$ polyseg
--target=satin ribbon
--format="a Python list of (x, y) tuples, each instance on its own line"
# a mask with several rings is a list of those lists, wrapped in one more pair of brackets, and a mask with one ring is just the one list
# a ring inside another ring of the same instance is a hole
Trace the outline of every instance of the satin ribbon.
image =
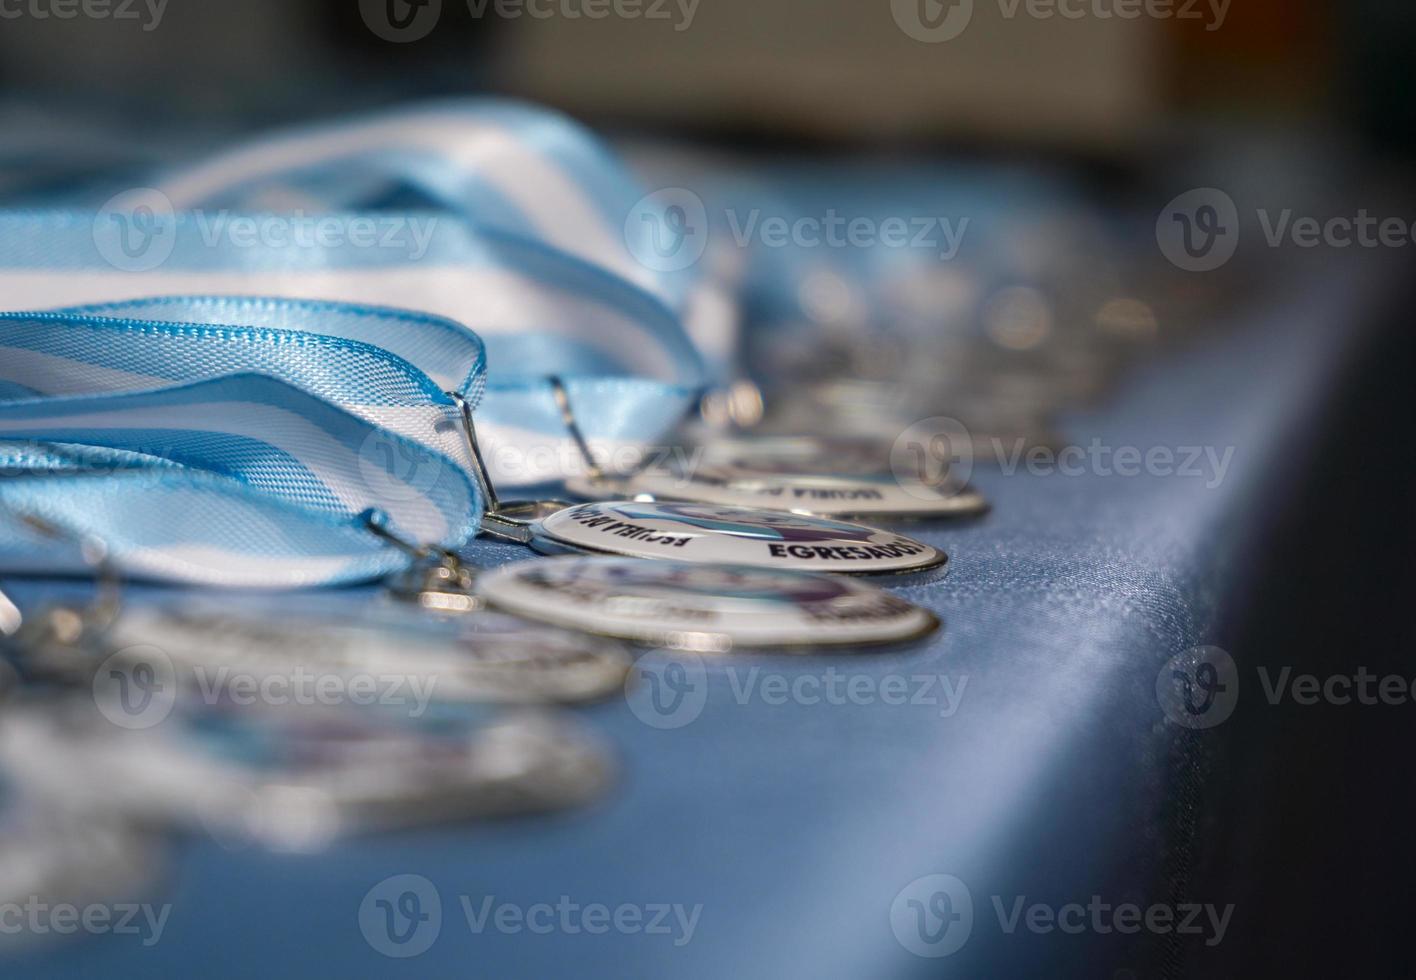
[[(481, 507), (448, 391), (474, 402), (486, 459), (499, 486), (516, 487), (564, 477), (580, 466), (546, 377), (561, 375), (585, 433), (608, 449), (641, 449), (674, 424), (705, 382), (702, 365), (674, 310), (675, 292), (607, 246), (615, 213), (634, 188), (593, 141), (555, 116), (495, 105), (445, 127), (434, 112), (279, 138), (167, 177), (168, 194), (145, 193), (95, 212), (0, 212), (0, 304), (16, 311), (67, 303), (63, 310), (0, 315), (0, 439), (27, 440), (6, 445), (0, 504), (41, 512), (56, 525), (102, 538), (128, 567), (158, 577), (242, 585), (314, 584), (362, 579), (407, 564), (361, 527), (373, 509), (402, 537), (433, 547), (456, 548), (474, 532)], [(416, 187), (445, 211), (243, 215), (214, 206), (224, 200), (269, 199), (274, 186), (343, 203)], [(20, 531), (0, 539), (0, 561), (11, 567), (44, 552)], [(392, 232), (371, 242), (369, 227)]]
[[(93, 396), (27, 399), (0, 404), (0, 439), (35, 440), (0, 443), (0, 508), (16, 515), (35, 515), (77, 537), (102, 540), (115, 564), (128, 575), (232, 586), (297, 586), (362, 580), (406, 567), (409, 558), (387, 548), (364, 527), (367, 513), (383, 514), (411, 540), (455, 548), (475, 534), (482, 504), (475, 483), (464, 469), (419, 444), (367, 422), (282, 381), (256, 374), (236, 374), (149, 391)], [(9, 571), (73, 571), (73, 556), (50, 540), (14, 532), (15, 520), (0, 528), (0, 560)]]

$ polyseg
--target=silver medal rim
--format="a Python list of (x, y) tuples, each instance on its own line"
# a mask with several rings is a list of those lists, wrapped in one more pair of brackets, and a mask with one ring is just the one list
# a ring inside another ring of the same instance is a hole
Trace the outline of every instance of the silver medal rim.
[[(672, 630), (643, 626), (626, 625), (624, 629), (613, 632), (588, 628), (582, 624), (568, 627), (593, 636), (632, 643), (641, 646), (710, 655), (726, 655), (757, 652), (808, 654), (815, 652), (841, 653), (842, 648), (861, 647), (873, 654), (914, 646), (939, 632), (944, 626), (942, 619), (931, 610), (912, 602), (913, 608), (925, 616), (918, 629), (907, 634), (871, 639), (856, 638), (835, 640), (823, 638), (778, 643), (766, 642), (737, 642), (730, 633), (705, 630)], [(575, 620), (572, 614), (563, 619), (547, 617), (537, 609), (523, 608), (514, 603), (504, 603), (488, 592), (479, 592), (489, 606), (501, 612), (565, 628)], [(567, 548), (558, 555), (627, 558), (639, 560), (638, 556), (607, 555)], [(702, 642), (688, 642), (686, 636), (702, 637)], [(812, 574), (836, 574), (828, 572), (813, 572)]]
[[(396, 656), (377, 662), (357, 662), (319, 653), (288, 664), (280, 664), (256, 654), (227, 654), (222, 662), (235, 672), (261, 676), (285, 676), (288, 669), (303, 666), (324, 674), (388, 673), (397, 669), (454, 677), (431, 700), (448, 705), (466, 704), (508, 707), (592, 703), (607, 699), (620, 689), (632, 664), (623, 646), (591, 637), (594, 642), (581, 642), (586, 631), (556, 627), (521, 616), (509, 616), (504, 624), (508, 638), (517, 636), (515, 627), (543, 630), (544, 635), (516, 640), (530, 644), (566, 643), (550, 667), (534, 666), (525, 661), (495, 662), (476, 659), (478, 641), (492, 645), (500, 641), (496, 630), (479, 635), (479, 626), (489, 624), (467, 623), (467, 630), (454, 629), (444, 640), (449, 651), (465, 652), (470, 649), (471, 657), (458, 657), (451, 667), (414, 658), (400, 662)], [(392, 622), (354, 620), (341, 622), (330, 613), (309, 613), (282, 624), (282, 628), (296, 625), (289, 635), (293, 638), (303, 632), (365, 628), (392, 631)], [(165, 650), (181, 672), (179, 683), (193, 685), (188, 673), (211, 665), (206, 659), (191, 654), (191, 646), (178, 644)], [(225, 615), (214, 602), (209, 606), (198, 606), (196, 613), (213, 619)], [(158, 617), (172, 614), (172, 607), (156, 604), (137, 607)]]
[[(598, 482), (578, 478), (565, 481), (564, 488), (571, 495), (586, 498), (586, 502), (605, 502), (617, 499), (639, 499), (738, 506), (753, 506), (813, 517), (865, 521), (880, 521), (892, 523), (924, 523), (946, 521), (960, 521), (985, 515), (991, 510), (991, 503), (981, 492), (971, 487), (965, 488), (943, 502), (952, 502), (951, 506), (909, 511), (885, 509), (871, 511), (814, 509), (809, 506), (793, 507), (772, 507), (767, 504), (717, 499), (699, 495), (665, 493), (635, 487), (631, 478), (615, 477)], [(608, 491), (615, 496), (604, 496)]]

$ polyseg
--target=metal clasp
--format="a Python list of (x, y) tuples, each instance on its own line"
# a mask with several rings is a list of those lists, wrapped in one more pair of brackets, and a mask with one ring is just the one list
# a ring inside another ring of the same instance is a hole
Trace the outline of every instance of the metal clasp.
[[(514, 543), (527, 544), (532, 538), (532, 523), (572, 505), (568, 502), (554, 499), (535, 501), (501, 501), (492, 481), (481, 450), (470, 405), (460, 393), (447, 392), (461, 414), (464, 434), (474, 465), (475, 475), (486, 503), (481, 530), (485, 535)], [(574, 433), (582, 444), (582, 451), (588, 453), (588, 447), (583, 447), (583, 437), (578, 436), (578, 426)]]
[(414, 559), (414, 564), (388, 584), (390, 591), (401, 598), (416, 602), (425, 608), (451, 612), (471, 612), (483, 608), (483, 602), (472, 591), (476, 572), (450, 551), (417, 544), (396, 533), (388, 526), (386, 514), (372, 509), (360, 515), (364, 525), (368, 531)]

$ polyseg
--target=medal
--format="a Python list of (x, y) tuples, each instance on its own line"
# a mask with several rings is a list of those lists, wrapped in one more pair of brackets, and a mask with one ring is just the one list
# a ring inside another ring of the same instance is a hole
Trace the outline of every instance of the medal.
[(181, 607), (127, 607), (119, 600), (117, 579), (96, 541), (90, 550), (100, 583), (99, 599), (86, 608), (54, 607), (22, 621), (5, 644), (30, 678), (70, 685), (71, 691), (42, 701), (10, 703), (0, 715), (0, 761), (19, 783), (66, 809), (206, 829), (221, 840), (256, 840), (280, 849), (311, 849), (344, 835), (444, 820), (563, 808), (595, 798), (612, 779), (613, 765), (601, 743), (573, 718), (537, 711), (501, 711), (467, 701), (567, 699), (601, 695), (623, 684), (628, 658), (612, 644), (497, 617), (454, 618), (410, 617), (392, 606), (352, 614), (329, 605), (322, 620), (307, 612), (290, 623), (241, 610), (242, 600), (187, 599)]
[[(177, 688), (166, 692), (166, 700), (213, 698), (235, 685), (297, 693), (307, 687), (340, 693), (375, 690), (400, 680), (423, 685), (431, 698), (452, 702), (477, 701), (513, 703), (577, 702), (604, 697), (620, 689), (631, 662), (624, 648), (603, 639), (477, 610), (480, 601), (469, 591), (471, 575), (464, 567), (438, 563), (418, 576), (421, 588), (412, 596), (438, 615), (421, 614), (398, 602), (352, 602), (338, 595), (242, 596), (183, 595), (182, 599), (124, 603), (118, 580), (98, 541), (87, 545), (100, 583), (98, 600), (85, 608), (51, 607), (26, 620), (16, 608), (8, 639), (0, 639), (23, 670), (36, 677), (87, 685), (105, 670), (124, 672), (150, 661), (153, 648)], [(0, 671), (0, 694), (6, 687)]]
[(982, 495), (965, 485), (944, 480), (929, 481), (923, 472), (894, 473), (888, 458), (882, 461), (873, 444), (861, 440), (825, 439), (810, 437), (762, 437), (718, 440), (695, 448), (665, 465), (650, 466), (623, 477), (583, 477), (566, 481), (569, 492), (593, 500), (609, 496), (693, 501), (786, 510), (822, 516), (891, 519), (922, 519), (978, 515), (988, 508)]
[(493, 606), (520, 615), (666, 648), (718, 652), (744, 648), (843, 648), (909, 642), (931, 634), (940, 624), (931, 613), (860, 580), (831, 575), (738, 565), (653, 562), (611, 557), (570, 557), (516, 563), (485, 574), (478, 582), (479, 593)]
[(978, 491), (931, 487), (923, 484), (906, 488), (890, 473), (868, 473), (849, 476), (806, 474), (787, 466), (776, 466), (704, 463), (699, 465), (645, 470), (624, 478), (599, 481), (584, 479), (567, 480), (567, 489), (574, 495), (593, 499), (609, 495), (757, 507), (830, 517), (852, 517), (888, 519), (918, 519), (978, 515), (988, 508)]
[(222, 840), (252, 840), (280, 850), (312, 851), (344, 836), (452, 820), (558, 809), (583, 803), (599, 795), (611, 781), (613, 766), (602, 744), (571, 718), (538, 713), (502, 713), (470, 708), (413, 719), (376, 708), (316, 705), (237, 705), (228, 700), (192, 710), (180, 705), (158, 725), (142, 729), (118, 728), (87, 699), (76, 697), (9, 712), (0, 720), (0, 757), (23, 784), (39, 786), (66, 806), (207, 830)]
[(391, 603), (358, 606), (336, 600), (311, 607), (313, 596), (294, 601), (264, 600), (258, 605), (197, 599), (162, 605), (129, 605), (104, 637), (111, 649), (155, 643), (181, 668), (181, 681), (207, 690), (237, 682), (291, 689), (303, 678), (344, 690), (365, 679), (416, 678), (427, 686), (430, 696), (440, 701), (482, 701), (516, 703), (576, 702), (602, 698), (619, 690), (632, 661), (620, 645), (594, 637), (485, 611), (472, 616), (434, 617)]
[(855, 575), (920, 573), (943, 570), (948, 557), (943, 551), (903, 535), (843, 522), (782, 511), (684, 502), (623, 502), (583, 503), (557, 512), (533, 525), (530, 545), (546, 554), (575, 552), (705, 563), (724, 563), (803, 571), (825, 571)]
[[(851, 574), (917, 574), (942, 570), (948, 555), (932, 546), (897, 533), (781, 510), (702, 503), (623, 500), (572, 505), (554, 500), (508, 504), (500, 502), (482, 464), (469, 406), (461, 402), (464, 427), (487, 505), (483, 533), (527, 545), (545, 554), (582, 553), (686, 561), (711, 562)], [(596, 477), (602, 476), (571, 412), (564, 388), (555, 378), (550, 379), (567, 428)], [(410, 544), (395, 540), (386, 528), (371, 520), (369, 528), (408, 549)]]
[(565, 482), (570, 493), (587, 499), (624, 498), (689, 501), (777, 509), (820, 516), (889, 519), (922, 519), (976, 515), (988, 509), (983, 495), (965, 485), (945, 479), (929, 481), (921, 468), (910, 466), (907, 472), (894, 472), (888, 455), (882, 460), (874, 444), (863, 440), (781, 436), (715, 440), (676, 457), (666, 465), (652, 465), (622, 477), (606, 476), (593, 468), (588, 475)]

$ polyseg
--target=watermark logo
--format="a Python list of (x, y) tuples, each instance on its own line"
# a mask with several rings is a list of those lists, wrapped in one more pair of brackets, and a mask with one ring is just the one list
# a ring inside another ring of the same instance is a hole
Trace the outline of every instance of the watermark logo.
[(1086, 444), (1074, 443), (1062, 446), (1039, 443), (1022, 436), (1009, 440), (996, 436), (975, 438), (960, 421), (946, 417), (934, 417), (916, 422), (900, 434), (891, 449), (891, 470), (898, 484), (913, 495), (928, 500), (964, 489), (979, 459), (991, 464), (1004, 477), (1021, 473), (1037, 477), (1172, 478), (1202, 481), (1206, 489), (1217, 489), (1226, 478), (1238, 451), (1236, 446), (1176, 445), (1113, 445), (1095, 436)]
[(892, 446), (890, 460), (892, 472), (898, 484), (912, 495), (925, 500), (935, 500), (941, 491), (957, 491), (967, 485), (972, 474), (974, 457), (974, 441), (967, 428), (959, 421), (950, 417), (936, 416), (916, 422), (901, 433)]
[[(686, 946), (692, 939), (701, 920), (704, 905), (660, 902), (607, 904), (599, 902), (579, 902), (564, 894), (554, 900), (523, 905), (498, 899), (495, 895), (460, 894), (455, 899), (469, 933), (475, 937), (493, 933), (505, 935), (605, 935), (611, 933), (667, 938), (676, 948)], [(444, 926), (441, 895), (432, 881), (418, 874), (401, 874), (384, 879), (367, 892), (358, 909), (359, 929), (372, 949), (390, 958), (413, 958), (427, 951), (437, 940)]]
[(128, 21), (141, 22), (141, 30), (146, 33), (154, 31), (161, 25), (169, 0), (0, 0), (0, 20), (30, 19), (39, 21), (84, 19), (115, 22)]
[(145, 903), (126, 903), (76, 905), (64, 902), (52, 902), (33, 894), (22, 901), (0, 902), (0, 935), (22, 935), (35, 936), (84, 934), (138, 937), (142, 947), (154, 947), (160, 940), (173, 907), (169, 904), (155, 906)]
[[(960, 709), (970, 676), (929, 673), (902, 674), (893, 672), (880, 675), (848, 672), (829, 665), (821, 671), (779, 672), (755, 666), (744, 669), (729, 665), (723, 670), (734, 705), (760, 704), (773, 708), (791, 705), (810, 708), (876, 707), (881, 706), (930, 710), (940, 718), (952, 718)], [(631, 710), (645, 723), (660, 729), (682, 728), (696, 720), (704, 709), (707, 696), (707, 676), (702, 661), (694, 654), (683, 654), (667, 660), (646, 656), (625, 683)]]
[(1003, 934), (1012, 935), (1021, 929), (1036, 935), (1046, 935), (1058, 932), (1067, 935), (1093, 933), (1098, 935), (1150, 933), (1156, 935), (1179, 935), (1200, 938), (1207, 947), (1219, 946), (1227, 932), (1235, 907), (1232, 903), (1220, 906), (1209, 903), (1152, 904), (1144, 906), (1132, 902), (1112, 904), (1093, 894), (1087, 902), (1069, 902), (1058, 905), (1029, 901), (1026, 895), (1011, 896), (1007, 901), (1002, 895), (992, 895), (989, 900)]
[[(285, 669), (255, 673), (234, 670), (224, 665), (211, 670), (205, 665), (193, 666), (192, 677), (202, 703), (213, 706), (225, 702), (242, 707), (258, 705), (279, 707), (293, 705), (305, 707), (349, 705), (403, 708), (409, 718), (423, 718), (434, 698), (438, 679), (437, 674), (412, 674), (329, 671), (312, 670), (297, 662)], [(301, 654), (293, 648), (289, 652), (292, 660)], [(279, 637), (289, 644), (292, 638)]]
[(131, 730), (140, 730), (154, 727), (166, 719), (172, 711), (178, 696), (178, 686), (175, 669), (169, 656), (156, 646), (136, 645), (117, 651), (103, 661), (92, 679), (92, 694), (99, 711), (114, 725)]
[(956, 676), (921, 673), (907, 675), (892, 673), (877, 675), (843, 672), (830, 665), (821, 673), (803, 672), (789, 675), (753, 667), (744, 671), (732, 666), (725, 672), (736, 705), (747, 705), (755, 700), (772, 707), (790, 704), (801, 706), (854, 706), (929, 707), (941, 718), (953, 717), (960, 708), (969, 679), (967, 673)]
[(1217, 188), (1195, 188), (1175, 197), (1161, 211), (1155, 226), (1156, 239), (1161, 251), (1170, 262), (1182, 270), (1194, 272), (1212, 271), (1227, 263), (1237, 249), (1240, 231), (1238, 210), (1232, 197)]
[(916, 249), (933, 252), (940, 260), (949, 261), (957, 257), (972, 219), (966, 216), (892, 215), (882, 218), (858, 214), (850, 215), (831, 207), (819, 214), (786, 216), (765, 214), (761, 209), (755, 208), (743, 213), (729, 208), (724, 217), (734, 243), (740, 250), (756, 245), (769, 249), (791, 248), (805, 250), (838, 249)]
[(942, 261), (952, 261), (962, 248), (971, 220), (968, 216), (893, 215), (884, 217), (845, 213), (831, 207), (814, 214), (774, 214), (757, 207), (745, 210), (725, 209), (712, 224), (701, 197), (682, 186), (662, 189), (640, 199), (629, 212), (623, 228), (626, 246), (640, 263), (652, 271), (671, 272), (686, 268), (701, 260), (715, 228), (727, 234), (721, 240), (740, 250), (759, 249), (793, 249), (809, 251), (855, 249), (917, 249), (932, 252)]
[[(1094, 894), (1087, 900), (1052, 904), (1029, 900), (1028, 895), (990, 895), (988, 904), (1000, 933), (1009, 936), (1024, 932), (1040, 935), (1061, 934), (1131, 935), (1145, 933), (1199, 937), (1207, 947), (1218, 946), (1226, 934), (1236, 906), (1193, 903), (1167, 904), (1111, 903)], [(891, 928), (902, 947), (920, 957), (938, 958), (954, 954), (966, 943), (977, 926), (983, 926), (989, 919), (981, 914), (977, 921), (970, 891), (963, 881), (952, 875), (932, 874), (914, 880), (897, 894), (890, 909)]]
[[(466, 9), (472, 18), (480, 20), (488, 16), (513, 21), (523, 18), (542, 20), (557, 18), (570, 21), (615, 19), (624, 20), (671, 21), (674, 32), (683, 32), (691, 27), (701, 0), (466, 0)], [(376, 36), (393, 43), (415, 42), (427, 37), (438, 24), (442, 13), (443, 0), (360, 0), (360, 11), (365, 24)]]
[[(1231, 0), (997, 0), (999, 16), (1008, 22), (1021, 16), (1036, 21), (1093, 19), (1098, 21), (1139, 19), (1203, 21), (1206, 32), (1217, 31), (1225, 21)], [(891, 0), (892, 14), (898, 27), (911, 38), (926, 43), (939, 43), (959, 37), (970, 25), (974, 11), (974, 0)]]
[(1194, 445), (1163, 446), (1109, 445), (1094, 437), (1086, 446), (1072, 444), (1059, 448), (1043, 445), (1028, 445), (1025, 438), (1015, 439), (1009, 448), (999, 437), (990, 437), (988, 443), (994, 462), (1005, 477), (1021, 471), (1030, 475), (1071, 477), (1090, 476), (1109, 478), (1158, 477), (1203, 480), (1205, 489), (1216, 489), (1222, 484), (1237, 452), (1237, 446), (1222, 447)]
[(184, 211), (180, 223), (173, 203), (161, 190), (139, 187), (114, 196), (97, 212), (93, 224), (93, 239), (101, 257), (114, 268), (126, 272), (147, 272), (166, 263), (175, 249), (180, 225), (190, 232), (185, 244), (210, 249), (287, 251), (292, 250), (343, 250), (388, 252), (399, 259), (415, 262), (422, 260), (431, 247), (440, 219), (435, 215), (424, 216), (389, 213), (348, 216), (311, 214), (299, 209), (285, 214), (239, 214), (226, 209)]
[(686, 188), (671, 187), (658, 190), (640, 199), (630, 211), (624, 225), (624, 236), (627, 247), (641, 264), (652, 271), (673, 272), (682, 270), (695, 264), (703, 255), (708, 243), (708, 220), (705, 205), (699, 196)]
[[(446, 459), (424, 446), (380, 428), (370, 432), (360, 446), (357, 461), (362, 481), (375, 499), (392, 503), (407, 503), (430, 496), (449, 465)], [(438, 422), (434, 430), (440, 434), (450, 434), (456, 429), (455, 423), (445, 419)]]
[(358, 915), (359, 928), (366, 942), (376, 951), (390, 958), (411, 958), (426, 952), (437, 939), (442, 927), (442, 907), (440, 893), (428, 878), (414, 874), (401, 874), (384, 879), (367, 892), (360, 905)]
[(526, 934), (602, 935), (613, 932), (623, 935), (664, 936), (676, 947), (686, 946), (693, 939), (703, 911), (702, 903), (687, 906), (682, 903), (622, 903), (612, 907), (600, 902), (582, 903), (575, 901), (568, 895), (561, 895), (555, 903), (539, 902), (525, 906), (500, 900), (488, 894), (476, 902), (467, 894), (459, 899), (470, 932), (475, 936), (491, 932), (511, 935)]
[(1356, 704), (1366, 706), (1404, 706), (1416, 703), (1416, 679), (1398, 674), (1379, 675), (1360, 665), (1353, 674), (1334, 674), (1323, 677), (1307, 673), (1295, 674), (1291, 666), (1284, 666), (1275, 673), (1262, 666), (1258, 670), (1258, 676), (1266, 701), (1275, 706), (1286, 699), (1299, 706), (1327, 705), (1341, 707)]
[(965, 883), (953, 875), (933, 874), (916, 879), (898, 893), (890, 909), (891, 928), (897, 940), (906, 950), (920, 957), (941, 958), (957, 952), (967, 941), (973, 929), (974, 917), (972, 897)]
[(136, 188), (116, 195), (105, 202), (96, 215), (93, 224), (93, 239), (100, 254), (113, 268), (126, 272), (147, 272), (163, 264), (170, 256), (175, 246), (177, 232), (173, 204), (165, 194), (153, 188)]
[(1183, 651), (1168, 660), (1157, 675), (1155, 686), (1157, 699), (1166, 718), (1177, 725), (1196, 730), (1212, 728), (1228, 719), (1236, 707), (1239, 695), (1239, 679), (1236, 665), (1232, 657), (1222, 648), (1214, 646), (1200, 646)]
[(435, 28), (440, 19), (442, 10), (442, 0), (359, 0), (360, 13), (367, 27), (377, 36), (392, 43), (409, 43), (423, 39)]
[[(1188, 271), (1205, 272), (1221, 267), (1234, 255), (1240, 236), (1240, 213), (1234, 201), (1222, 191), (1212, 188), (1197, 188), (1177, 196), (1161, 211), (1156, 223), (1156, 237), (1162, 253), (1174, 265)], [(1274, 209), (1256, 207), (1250, 227), (1260, 230), (1264, 247), (1275, 249), (1287, 246), (1305, 250), (1323, 248), (1340, 251), (1349, 249), (1408, 248), (1416, 244), (1416, 222), (1393, 214), (1382, 218), (1361, 207), (1351, 214), (1303, 215), (1290, 208)]]
[(645, 654), (626, 678), (626, 696), (632, 712), (645, 724), (660, 730), (670, 730), (684, 727), (698, 718), (706, 705), (708, 689), (707, 673), (702, 659), (690, 652), (670, 655)]
[(515, 20), (522, 17), (544, 20), (558, 17), (565, 20), (601, 20), (613, 17), (620, 20), (673, 21), (674, 32), (683, 32), (691, 27), (701, 0), (467, 0), (467, 6), (472, 18), (481, 19), (489, 10), (500, 19)]
[(1333, 215), (1322, 218), (1311, 215), (1295, 215), (1291, 208), (1284, 208), (1277, 213), (1261, 208), (1256, 213), (1266, 244), (1272, 248), (1278, 248), (1286, 241), (1301, 249), (1324, 247), (1332, 249), (1365, 248), (1406, 248), (1416, 243), (1416, 223), (1397, 216), (1377, 217), (1364, 208), (1359, 208), (1353, 216)]
[(954, 39), (963, 33), (972, 21), (975, 0), (891, 0), (891, 11), (896, 23), (904, 33), (915, 40), (927, 43), (939, 43)]
[[(1233, 712), (1239, 696), (1240, 686), (1236, 664), (1227, 652), (1218, 647), (1206, 646), (1185, 651), (1170, 659), (1157, 675), (1156, 696), (1167, 719), (1191, 729), (1207, 729), (1225, 722)], [(1379, 674), (1360, 664), (1354, 672), (1323, 675), (1295, 672), (1291, 665), (1273, 669), (1261, 664), (1254, 673), (1265, 703), (1273, 708), (1284, 703), (1299, 707), (1322, 705), (1343, 708), (1350, 706), (1405, 706), (1416, 704), (1416, 678), (1399, 674)]]

